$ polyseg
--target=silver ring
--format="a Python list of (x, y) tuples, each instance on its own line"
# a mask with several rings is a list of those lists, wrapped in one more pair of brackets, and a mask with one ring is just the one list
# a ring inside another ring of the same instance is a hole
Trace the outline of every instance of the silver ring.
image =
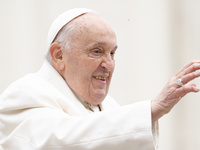
[(182, 79), (180, 78), (176, 81), (176, 85), (179, 86), (183, 86)]

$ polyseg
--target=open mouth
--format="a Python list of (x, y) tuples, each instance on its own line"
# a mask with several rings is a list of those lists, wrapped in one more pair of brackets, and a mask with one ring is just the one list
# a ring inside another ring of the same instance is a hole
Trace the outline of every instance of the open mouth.
[(100, 76), (96, 76), (95, 78), (99, 80), (106, 81), (106, 77)]

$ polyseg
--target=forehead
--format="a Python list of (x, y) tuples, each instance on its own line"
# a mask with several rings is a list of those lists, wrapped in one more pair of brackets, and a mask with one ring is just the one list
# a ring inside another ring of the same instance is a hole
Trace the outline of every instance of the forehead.
[(75, 31), (73, 35), (73, 37), (76, 41), (77, 43), (77, 40), (83, 41), (88, 43), (91, 42), (100, 45), (105, 45), (105, 44), (110, 42), (116, 45), (116, 36), (114, 31), (110, 25), (99, 15), (94, 13), (87, 13), (89, 14), (85, 14), (73, 20), (72, 24), (74, 27)]
[(72, 22), (75, 26), (80, 27), (85, 27), (96, 26), (100, 26), (98, 27), (103, 26), (109, 28), (112, 30), (112, 28), (104, 18), (98, 14), (94, 12), (91, 12), (81, 15), (73, 20)]

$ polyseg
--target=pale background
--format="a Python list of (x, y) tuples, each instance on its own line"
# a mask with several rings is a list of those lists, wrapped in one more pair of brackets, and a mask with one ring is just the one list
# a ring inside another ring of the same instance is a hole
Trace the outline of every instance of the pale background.
[[(110, 94), (122, 105), (124, 105), (143, 100), (150, 99), (156, 96), (169, 79), (173, 75), (183, 66), (192, 60), (200, 59), (200, 0), (70, 0), (0, 0), (0, 93), (12, 82), (30, 72), (33, 72), (39, 69), (43, 61), (44, 56), (47, 50), (46, 43), (46, 37), (50, 25), (57, 15), (66, 10), (76, 7), (85, 7), (93, 9), (101, 13), (103, 17), (107, 19), (116, 31), (118, 38), (118, 42), (119, 48), (116, 55), (116, 68), (111, 87)], [(200, 150), (200, 93), (198, 94), (190, 94), (184, 98), (169, 114), (160, 119), (160, 150)], [(200, 83), (198, 78), (195, 81), (200, 88)]]

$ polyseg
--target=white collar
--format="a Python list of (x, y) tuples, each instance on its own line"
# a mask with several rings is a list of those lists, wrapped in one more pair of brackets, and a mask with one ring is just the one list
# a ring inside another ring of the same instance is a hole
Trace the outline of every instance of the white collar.
[(83, 110), (84, 110), (90, 113), (92, 112), (91, 109), (95, 111), (93, 112), (99, 111), (99, 106), (91, 105), (87, 103), (84, 99), (77, 94), (69, 87), (67, 83), (62, 77), (50, 63), (46, 60), (45, 60), (41, 68), (38, 72), (39, 75), (44, 79), (49, 82), (55, 87), (63, 94), (72, 101), (76, 105)]

